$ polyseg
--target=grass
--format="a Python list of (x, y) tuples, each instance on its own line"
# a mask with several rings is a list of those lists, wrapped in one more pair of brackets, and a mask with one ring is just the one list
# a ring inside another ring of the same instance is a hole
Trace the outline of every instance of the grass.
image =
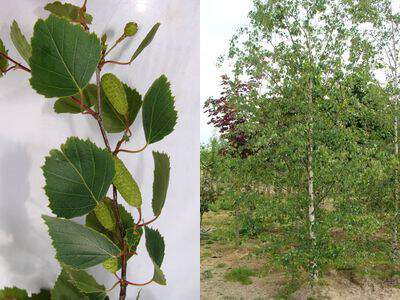
[(205, 279), (209, 279), (213, 278), (213, 275), (211, 270), (205, 270), (203, 273), (203, 278)]
[(238, 282), (239, 282), (244, 285), (249, 285), (253, 283), (252, 279), (249, 277), (254, 276), (254, 272), (251, 270), (245, 267), (239, 267), (241, 268), (236, 268), (232, 270), (225, 274), (225, 278), (227, 281)]

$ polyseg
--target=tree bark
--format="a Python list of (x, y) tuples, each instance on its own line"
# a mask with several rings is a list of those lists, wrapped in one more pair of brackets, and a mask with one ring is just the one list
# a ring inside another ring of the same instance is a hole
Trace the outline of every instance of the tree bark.
[[(396, 165), (395, 176), (394, 199), (394, 207), (395, 207), (392, 233), (392, 260), (395, 261), (397, 260), (399, 256), (398, 245), (398, 228), (399, 210), (399, 206), (398, 202), (399, 198), (398, 187), (399, 182), (398, 181), (398, 174), (397, 167)], [(398, 137), (398, 127), (397, 106), (397, 98), (395, 104), (396, 108), (395, 110), (396, 114), (394, 122), (394, 136), (395, 134), (394, 141), (395, 155), (397, 159), (398, 157), (399, 152)]]
[(307, 181), (308, 191), (309, 205), (308, 209), (309, 231), (309, 235), (311, 246), (311, 254), (312, 258), (310, 261), (310, 277), (313, 281), (318, 278), (318, 274), (317, 263), (315, 259), (316, 245), (315, 222), (316, 222), (315, 209), (314, 177), (313, 162), (313, 141), (313, 112), (312, 108), (313, 102), (313, 83), (311, 77), (309, 80), (309, 95), (308, 99), (309, 113), (308, 121), (307, 144)]
[[(399, 156), (398, 126), (398, 97), (397, 93), (398, 83), (398, 55), (396, 46), (395, 31), (393, 21), (391, 21), (392, 39), (392, 48), (394, 60), (393, 63), (393, 83), (395, 91), (393, 97), (393, 102), (395, 114), (394, 121), (394, 153), (397, 160)], [(398, 234), (399, 212), (399, 193), (398, 166), (396, 163), (395, 175), (394, 198), (394, 215), (392, 227), (392, 260), (394, 261), (398, 260), (399, 256), (398, 241)]]

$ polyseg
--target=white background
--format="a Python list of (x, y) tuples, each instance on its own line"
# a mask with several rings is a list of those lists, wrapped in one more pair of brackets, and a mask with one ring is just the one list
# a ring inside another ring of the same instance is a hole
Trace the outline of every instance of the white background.
[[(151, 150), (166, 151), (171, 157), (171, 178), (167, 201), (161, 216), (155, 225), (165, 237), (166, 251), (162, 268), (167, 277), (168, 285), (164, 287), (153, 284), (142, 289), (142, 299), (199, 299), (199, 87), (199, 0), (88, 0), (88, 11), (95, 17), (91, 28), (100, 35), (106, 31), (111, 41), (120, 35), (125, 23), (132, 20), (139, 24), (140, 29), (136, 38), (117, 48), (113, 58), (122, 60), (130, 57), (138, 44), (154, 23), (160, 21), (162, 25), (153, 42), (131, 66), (107, 67), (103, 70), (115, 72), (125, 82), (137, 88), (143, 95), (154, 79), (165, 73), (171, 82), (179, 117), (175, 131), (162, 141), (152, 145), (144, 154), (121, 154), (142, 190), (144, 202), (144, 216), (146, 221), (152, 217), (150, 205), (152, 196), (153, 164)], [(103, 147), (102, 140), (95, 122), (86, 116), (56, 115), (52, 108), (54, 101), (36, 94), (29, 85), (29, 74), (22, 71), (15, 71), (0, 79), (0, 287), (13, 285), (33, 291), (52, 286), (59, 272), (59, 268), (41, 215), (51, 213), (47, 207), (48, 202), (43, 190), (44, 180), (40, 167), (50, 149), (57, 148), (71, 135), (89, 138)], [(9, 38), (9, 26), (15, 18), (26, 36), (31, 37), (34, 23), (38, 18), (47, 18), (47, 13), (42, 9), (48, 1), (30, 0), (2, 1), (0, 12), (0, 36), (10, 51), (10, 55), (21, 61)], [(129, 267), (129, 280), (136, 282), (146, 282), (152, 275), (152, 264), (146, 253), (142, 239), (139, 256), (131, 260)], [(140, 148), (144, 142), (140, 116), (133, 126), (134, 137), (128, 148)], [(113, 276), (106, 273), (100, 266), (91, 270), (98, 280), (109, 287), (115, 282)], [(129, 299), (135, 299), (136, 289), (132, 287), (128, 290)], [(114, 145), (120, 135), (113, 135), (110, 140)], [(81, 1), (69, 1), (80, 6)]]

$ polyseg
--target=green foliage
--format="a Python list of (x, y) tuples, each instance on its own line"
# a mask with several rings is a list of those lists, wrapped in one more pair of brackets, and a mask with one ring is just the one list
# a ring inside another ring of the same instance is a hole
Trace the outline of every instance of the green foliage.
[(130, 60), (130, 62), (133, 62), (141, 53), (152, 41), (154, 38), (161, 24), (160, 23), (156, 23), (158, 24), (155, 24), (146, 36), (136, 50), (132, 56)]
[[(49, 207), (57, 217), (43, 216), (56, 253), (56, 258), (60, 263), (62, 270), (51, 292), (44, 290), (29, 297), (25, 291), (14, 288), (0, 289), (0, 299), (76, 299), (99, 300), (108, 299), (106, 288), (83, 270), (101, 264), (107, 270), (113, 273), (127, 269), (127, 262), (134, 257), (143, 234), (143, 228), (157, 219), (144, 223), (141, 210), (142, 198), (139, 187), (124, 164), (118, 157), (119, 152), (132, 135), (130, 128), (142, 107), (142, 96), (132, 87), (121, 82), (114, 74), (108, 73), (101, 77), (101, 72), (105, 64), (117, 63), (107, 59), (108, 54), (127, 37), (137, 35), (138, 24), (131, 22), (126, 24), (123, 35), (109, 48), (107, 44), (107, 35), (103, 35), (100, 41), (95, 33), (90, 33), (91, 15), (85, 12), (89, 3), (85, 0), (82, 7), (57, 1), (46, 5), (45, 9), (51, 13), (47, 19), (36, 21), (30, 45), (16, 21), (12, 22), (10, 36), (16, 49), (29, 67), (8, 56), (7, 48), (0, 39), (0, 77), (13, 69), (31, 72), (30, 85), (40, 94), (48, 98), (56, 97), (53, 110), (58, 114), (69, 114), (92, 116), (99, 126), (106, 148), (102, 150), (89, 140), (84, 140), (70, 136), (60, 148), (51, 150), (42, 168), (46, 183), (44, 189), (49, 201)], [(174, 108), (174, 100), (167, 77), (163, 75), (151, 86), (145, 98), (143, 127), (146, 133), (146, 145), (157, 142), (173, 131), (178, 116)], [(170, 169), (169, 156), (163, 153), (153, 152), (155, 164), (152, 206), (157, 218), (161, 212), (166, 199)], [(156, 283), (166, 285), (165, 277), (160, 268), (164, 257), (165, 243), (158, 231), (146, 227), (146, 247), (153, 263), (154, 273), (152, 281), (143, 284)], [(129, 64), (151, 43), (159, 27), (158, 22), (146, 36), (133, 55)], [(135, 222), (131, 214), (118, 200), (116, 190), (132, 206), (136, 208), (140, 218)], [(113, 152), (107, 133), (122, 133)], [(85, 215), (85, 226), (69, 219)], [(126, 283), (120, 280), (121, 299), (127, 298), (122, 292)], [(105, 197), (113, 184), (113, 199)], [(89, 83), (96, 71), (96, 84)], [(121, 278), (128, 279), (121, 273)], [(14, 64), (9, 68), (9, 62)]]
[(15, 287), (11, 288), (5, 288), (1, 290), (0, 291), (0, 299), (3, 300), (50, 300), (50, 293), (49, 291), (45, 289), (41, 289), (39, 293), (38, 294), (34, 293), (30, 296), (28, 296), (27, 292), (24, 290)]
[[(395, 137), (398, 130), (394, 123), (398, 110), (398, 70), (393, 63), (400, 31), (398, 14), (392, 13), (390, 1), (260, 1), (256, 0), (249, 14), (250, 24), (240, 29), (231, 41), (228, 55), (222, 62), (233, 66), (232, 75), (224, 77), (223, 82), (227, 86), (220, 98), (213, 102), (210, 119), (222, 133), (220, 137), (201, 148), (201, 213), (210, 209), (221, 210), (222, 202), (236, 221), (231, 225), (236, 237), (255, 238), (265, 242), (262, 251), (272, 256), (273, 267), (286, 271), (293, 280), (293, 286), (308, 278), (314, 278), (332, 268), (353, 267), (364, 271), (393, 262), (390, 253), (395, 245), (388, 236), (398, 228), (398, 155), (395, 151)], [(376, 74), (383, 66), (386, 73), (386, 82), (382, 84)]]
[(62, 267), (68, 275), (69, 275), (70, 279), (69, 281), (83, 293), (100, 293), (105, 292), (105, 287), (102, 285), (98, 284), (94, 278), (89, 274), (86, 272), (82, 270), (73, 269), (73, 268), (66, 266)]
[(205, 270), (203, 273), (203, 278), (205, 279), (209, 279), (213, 278), (213, 275), (211, 270)]
[[(7, 60), (2, 56), (0, 56), (0, 77), (2, 77), (4, 72), (7, 68), (9, 64)], [(2, 40), (0, 38), (0, 52), (1, 52), (7, 55), (8, 51), (6, 49)]]
[(225, 166), (225, 161), (223, 157), (219, 156), (219, 152), (222, 148), (222, 146), (216, 138), (212, 138), (208, 145), (202, 145), (200, 151), (200, 166), (201, 168), (200, 173), (201, 177), (200, 188), (200, 213), (202, 218), (203, 214), (211, 209), (213, 203), (215, 203), (218, 197), (222, 195), (223, 184), (222, 180)]
[(28, 299), (28, 295), (26, 291), (15, 287), (11, 288), (4, 288), (4, 289), (0, 291), (0, 299), (9, 300), (23, 300)]
[(135, 207), (140, 208), (142, 203), (142, 198), (141, 193), (138, 186), (136, 182), (133, 178), (131, 174), (121, 160), (117, 158), (114, 158), (115, 166), (115, 175), (113, 181), (114, 184), (120, 193), (127, 203)]
[(112, 73), (108, 73), (103, 75), (101, 82), (102, 88), (107, 98), (115, 109), (120, 115), (126, 116), (128, 112), (128, 104), (126, 94), (123, 85), (119, 79)]
[(100, 42), (96, 35), (85, 32), (80, 25), (72, 25), (67, 20), (51, 15), (45, 20), (38, 20), (35, 25), (33, 37), (31, 42), (32, 48), (32, 55), (30, 61), (32, 72), (31, 85), (38, 93), (43, 95), (48, 98), (57, 97), (71, 96), (76, 94), (83, 90), (89, 82), (100, 60), (100, 53), (101, 47)]
[[(54, 111), (59, 114), (63, 113), (67, 113), (78, 114), (83, 112), (83, 107), (77, 103), (70, 97), (64, 97), (57, 100), (54, 105)], [(97, 88), (95, 84), (90, 84), (83, 90), (83, 99), (81, 99), (83, 104), (88, 107), (92, 107), (94, 103), (96, 103)], [(73, 95), (76, 99), (80, 99), (80, 94)]]
[(174, 98), (172, 95), (170, 88), (170, 84), (164, 74), (155, 81), (147, 92), (144, 98), (142, 111), (143, 125), (147, 143), (151, 144), (159, 141), (172, 132), (177, 120), (177, 113), (174, 106)]
[(95, 208), (94, 211), (97, 218), (97, 219), (103, 227), (110, 231), (113, 231), (115, 227), (116, 223), (115, 217), (111, 206), (111, 200), (107, 198), (106, 198), (102, 200), (104, 201), (99, 202)]
[(53, 245), (57, 253), (56, 258), (61, 262), (72, 267), (79, 269), (85, 269), (99, 264), (112, 257), (117, 257), (120, 253), (120, 251), (116, 245), (108, 238), (104, 235), (97, 232), (87, 227), (65, 219), (43, 216), (45, 222), (49, 229), (49, 234), (53, 241)]
[[(63, 4), (59, 1), (55, 1), (55, 2), (47, 4), (44, 9), (48, 11), (57, 16), (65, 18), (70, 21), (76, 23), (80, 23), (81, 21), (79, 13), (80, 7), (73, 5), (69, 3), (63, 3)], [(90, 14), (84, 13), (84, 17), (85, 21), (87, 24), (91, 24), (93, 18)]]
[(141, 95), (134, 89), (130, 88), (125, 84), (123, 84), (127, 98), (128, 104), (128, 113), (127, 117), (124, 116), (118, 113), (113, 106), (108, 98), (106, 97), (103, 98), (104, 101), (103, 106), (103, 113), (104, 125), (107, 132), (112, 133), (116, 133), (124, 131), (126, 128), (131, 126), (135, 120), (138, 113), (142, 105)]
[(160, 215), (166, 199), (168, 189), (170, 173), (170, 163), (169, 156), (166, 154), (153, 151), (154, 167), (153, 195), (152, 205), (154, 216), (159, 216)]
[(143, 229), (140, 227), (135, 227), (131, 228), (128, 228), (126, 231), (126, 241), (131, 252), (136, 252), (138, 246), (141, 239), (141, 237), (143, 233)]
[(29, 64), (30, 62), (30, 58), (32, 54), (32, 49), (30, 45), (25, 37), (22, 33), (17, 22), (14, 20), (11, 26), (10, 31), (10, 36), (13, 43), (15, 47), (24, 60)]
[(72, 136), (61, 146), (61, 150), (50, 150), (50, 156), (46, 157), (45, 165), (42, 167), (46, 182), (45, 190), (50, 202), (49, 206), (56, 215), (60, 217), (71, 218), (84, 215), (91, 211), (105, 196), (112, 181), (115, 173), (114, 162), (112, 156), (108, 151), (100, 149), (94, 144), (88, 140), (84, 141)]
[[(58, 278), (51, 293), (51, 299), (58, 300), (68, 299), (97, 300), (102, 300), (106, 299), (106, 295), (104, 292), (92, 293), (85, 293), (76, 286), (77, 282), (71, 277), (69, 272), (63, 269)], [(88, 281), (91, 276), (86, 273), (87, 275), (84, 280)], [(96, 283), (90, 279), (90, 283), (92, 286)], [(78, 283), (81, 288), (83, 286)], [(86, 289), (88, 287), (84, 285)]]
[(244, 285), (248, 285), (253, 283), (253, 282), (250, 277), (254, 275), (254, 273), (253, 271), (249, 269), (244, 267), (239, 267), (241, 268), (237, 268), (233, 269), (227, 273), (225, 275), (225, 279), (229, 281), (238, 282), (239, 282)]
[(145, 226), (146, 248), (152, 261), (154, 265), (154, 272), (153, 281), (161, 285), (166, 285), (165, 277), (163, 273), (160, 268), (164, 258), (165, 244), (163, 238), (158, 231)]

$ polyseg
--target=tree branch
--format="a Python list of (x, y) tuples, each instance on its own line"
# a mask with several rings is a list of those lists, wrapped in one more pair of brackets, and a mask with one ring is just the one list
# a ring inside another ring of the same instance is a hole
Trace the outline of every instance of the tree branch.
[(155, 217), (149, 221), (147, 222), (145, 222), (141, 224), (137, 224), (138, 227), (141, 227), (146, 226), (152, 223), (156, 220), (157, 220), (159, 216), (157, 216)]
[(4, 53), (0, 52), (0, 56), (11, 62), (15, 64), (18, 68), (30, 73), (31, 73), (31, 70), (27, 67), (26, 67), (20, 63), (11, 58), (7, 55)]
[(135, 153), (139, 153), (143, 151), (147, 148), (148, 144), (147, 142), (142, 148), (135, 150), (119, 149), (118, 147), (114, 152), (114, 154), (116, 154), (120, 152)]

